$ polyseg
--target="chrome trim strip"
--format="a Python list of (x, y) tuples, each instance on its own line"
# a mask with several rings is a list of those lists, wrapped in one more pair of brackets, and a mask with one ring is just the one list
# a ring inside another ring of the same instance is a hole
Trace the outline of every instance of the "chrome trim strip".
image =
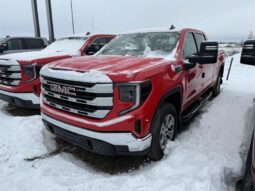
[(7, 80), (1, 80), (0, 78), (0, 84), (7, 85), (12, 85), (17, 86), (20, 82), (20, 80), (15, 80), (11, 82), (5, 81)]
[(71, 108), (57, 104), (53, 102), (48, 101), (44, 96), (43, 99), (44, 103), (45, 103), (51, 106), (59, 109), (65, 111), (76, 114), (84, 116), (92, 117), (100, 119), (104, 118), (110, 111), (111, 110), (96, 110), (96, 111), (92, 113), (93, 112), (87, 112)]
[[(113, 106), (113, 98), (111, 97), (97, 97), (93, 100), (90, 100), (76, 98), (70, 97), (66, 95), (61, 95), (56, 93), (50, 92), (46, 90), (42, 87), (42, 93), (52, 97), (57, 98), (63, 100), (72, 102), (86, 105), (99, 106)], [(68, 99), (66, 99), (62, 97), (66, 97)], [(79, 101), (80, 99), (81, 101)], [(84, 103), (83, 101), (84, 100)]]
[[(42, 79), (41, 83), (50, 85), (51, 83), (55, 84), (72, 87), (79, 88), (81, 89), (77, 90), (77, 91), (81, 92), (98, 93), (113, 93), (113, 84), (95, 84), (91, 87), (87, 87), (78, 85), (73, 85), (61, 82), (56, 82), (42, 78)], [(84, 90), (79, 90), (82, 89)]]
[(14, 73), (10, 74), (2, 73), (0, 69), (0, 79), (1, 77), (6, 78), (12, 78), (17, 79), (17, 78), (21, 79), (21, 73)]
[(43, 113), (41, 113), (42, 119), (58, 127), (77, 134), (96, 139), (104, 141), (113, 145), (124, 145), (128, 146), (130, 152), (134, 152), (143, 151), (147, 149), (151, 146), (152, 137), (151, 134), (150, 134), (144, 138), (140, 139), (134, 137), (132, 133), (121, 133), (115, 132), (117, 133), (97, 132), (75, 126), (59, 121), (48, 116)]

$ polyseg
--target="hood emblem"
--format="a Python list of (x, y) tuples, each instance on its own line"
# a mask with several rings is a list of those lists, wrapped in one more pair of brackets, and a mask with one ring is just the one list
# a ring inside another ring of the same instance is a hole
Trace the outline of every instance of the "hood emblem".
[(75, 92), (75, 88), (71, 87), (63, 86), (55, 84), (50, 84), (50, 90), (54, 92), (61, 93), (63, 94), (76, 96)]

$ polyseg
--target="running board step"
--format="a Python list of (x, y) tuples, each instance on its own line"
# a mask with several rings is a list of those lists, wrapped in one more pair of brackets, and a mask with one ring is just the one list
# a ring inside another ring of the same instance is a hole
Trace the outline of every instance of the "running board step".
[(212, 92), (210, 91), (199, 98), (198, 101), (194, 102), (189, 108), (189, 109), (184, 112), (181, 117), (181, 121), (183, 122), (187, 121), (200, 109), (201, 109), (204, 104), (211, 98), (212, 94)]

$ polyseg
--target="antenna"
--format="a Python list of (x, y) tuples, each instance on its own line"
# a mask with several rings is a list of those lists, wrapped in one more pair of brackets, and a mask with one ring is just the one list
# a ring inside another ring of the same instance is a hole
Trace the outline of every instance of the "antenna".
[(72, 0), (70, 0), (71, 11), (72, 25), (73, 35), (75, 32), (74, 26), (74, 22), (73, 9)]
[(172, 24), (169, 30), (174, 30), (176, 27), (173, 25)]

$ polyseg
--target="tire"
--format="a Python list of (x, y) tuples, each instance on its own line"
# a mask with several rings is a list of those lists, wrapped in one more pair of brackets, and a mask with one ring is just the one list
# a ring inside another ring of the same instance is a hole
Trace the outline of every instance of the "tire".
[(212, 93), (213, 97), (217, 97), (220, 93), (220, 89), (222, 82), (222, 76), (220, 73), (217, 78), (216, 82), (212, 89)]
[(253, 141), (253, 137), (250, 144), (250, 145), (248, 154), (246, 162), (246, 165), (244, 177), (242, 183), (241, 191), (254, 191), (254, 189), (253, 185), (251, 172), (252, 160), (252, 151)]
[(164, 155), (164, 151), (166, 147), (166, 145), (168, 141), (169, 140), (173, 141), (175, 139), (177, 128), (178, 121), (177, 114), (175, 107), (171, 104), (167, 103), (164, 103), (157, 111), (155, 114), (152, 124), (151, 129), (152, 138), (152, 142), (149, 154), (149, 158), (156, 161), (160, 160)]

